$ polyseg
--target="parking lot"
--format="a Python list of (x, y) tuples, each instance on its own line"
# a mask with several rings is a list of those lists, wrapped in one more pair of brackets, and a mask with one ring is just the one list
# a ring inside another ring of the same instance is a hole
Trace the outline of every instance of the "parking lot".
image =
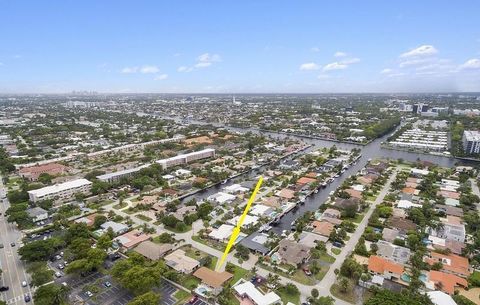
[(166, 305), (172, 305), (176, 303), (176, 298), (175, 300), (174, 295), (178, 289), (170, 283), (166, 281), (161, 282), (160, 290), (161, 300), (161, 304)]
[[(109, 275), (105, 275), (97, 272), (85, 277), (74, 277), (67, 275), (67, 276), (56, 279), (57, 284), (65, 282), (71, 289), (70, 300), (81, 300), (84, 304), (95, 305), (125, 305), (132, 300), (134, 296), (114, 281)], [(163, 281), (157, 291), (161, 293), (161, 305), (173, 305), (177, 301), (174, 296), (178, 289), (173, 285), (167, 281)], [(198, 300), (195, 305), (207, 305)], [(91, 297), (86, 294), (87, 289), (92, 293)], [(106, 281), (110, 283), (110, 287), (105, 286)]]

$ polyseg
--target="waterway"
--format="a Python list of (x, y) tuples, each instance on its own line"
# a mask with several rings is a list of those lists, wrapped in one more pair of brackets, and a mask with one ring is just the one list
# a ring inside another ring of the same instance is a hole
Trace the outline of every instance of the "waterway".
[[(354, 165), (350, 166), (341, 176), (337, 178), (325, 188), (319, 189), (318, 193), (310, 195), (303, 204), (285, 214), (280, 220), (272, 229), (274, 233), (281, 234), (283, 230), (290, 230), (293, 222), (307, 211), (316, 211), (327, 199), (330, 192), (335, 190), (342, 184), (345, 179), (361, 170), (368, 162), (368, 160), (381, 158), (398, 159), (414, 162), (419, 160), (431, 162), (443, 167), (453, 167), (457, 165), (470, 165), (479, 164), (479, 162), (456, 159), (449, 156), (443, 156), (423, 154), (405, 151), (401, 151), (389, 149), (383, 149), (381, 145), (387, 138), (395, 133), (395, 131), (373, 141), (366, 145), (360, 145), (330, 141), (319, 139), (314, 139), (297, 135), (262, 131), (255, 128), (239, 128), (227, 126), (220, 124), (213, 124), (200, 121), (195, 121), (189, 120), (188, 123), (202, 125), (211, 125), (225, 128), (231, 131), (240, 132), (250, 132), (267, 136), (277, 139), (285, 139), (287, 138), (300, 140), (313, 146), (302, 153), (318, 149), (324, 147), (330, 147), (334, 145), (341, 150), (350, 150), (358, 147), (361, 151), (361, 156)], [(187, 201), (194, 197), (198, 200), (202, 200), (213, 194), (217, 193), (226, 186), (245, 180), (253, 179), (257, 177), (270, 166), (262, 166), (262, 167), (238, 177), (229, 180), (224, 184), (214, 186), (200, 193), (184, 198)], [(179, 118), (168, 118), (179, 122), (183, 120)]]

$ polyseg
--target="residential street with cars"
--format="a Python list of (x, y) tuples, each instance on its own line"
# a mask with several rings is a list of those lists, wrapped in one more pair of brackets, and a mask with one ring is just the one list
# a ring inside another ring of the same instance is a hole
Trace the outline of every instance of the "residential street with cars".
[(0, 300), (4, 301), (8, 304), (26, 304), (25, 300), (31, 298), (32, 292), (33, 292), (28, 284), (29, 280), (28, 276), (25, 270), (25, 265), (20, 259), (17, 250), (21, 245), (22, 233), (16, 228), (15, 224), (8, 223), (4, 215), (9, 206), (10, 205), (6, 196), (6, 191), (3, 184), (3, 176), (0, 179), (0, 212), (2, 213), (0, 217), (0, 245), (0, 268), (2, 271), (0, 284), (4, 291), (0, 292)]

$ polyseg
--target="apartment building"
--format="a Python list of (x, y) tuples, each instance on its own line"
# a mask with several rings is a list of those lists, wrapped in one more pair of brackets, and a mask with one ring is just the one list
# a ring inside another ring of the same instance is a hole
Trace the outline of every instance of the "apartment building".
[(462, 138), (463, 146), (465, 153), (470, 154), (476, 154), (480, 153), (480, 132), (478, 131), (469, 131), (465, 130)]
[(35, 203), (39, 201), (46, 200), (52, 200), (56, 202), (65, 202), (73, 199), (76, 193), (89, 194), (91, 187), (91, 182), (85, 179), (78, 179), (74, 180), (55, 185), (49, 186), (34, 190), (28, 191), (30, 201)]
[(186, 164), (187, 164), (194, 161), (212, 157), (215, 157), (215, 149), (209, 149), (211, 148), (207, 149), (206, 149), (186, 154), (184, 154), (169, 158), (156, 161), (156, 163), (160, 164), (161, 165), (163, 169), (165, 169), (179, 165)]

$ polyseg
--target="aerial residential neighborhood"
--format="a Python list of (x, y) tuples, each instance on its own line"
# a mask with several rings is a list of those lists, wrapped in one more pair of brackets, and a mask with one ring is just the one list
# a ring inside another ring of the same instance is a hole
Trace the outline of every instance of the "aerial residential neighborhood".
[[(9, 248), (15, 262), (17, 283), (3, 286), (2, 298), (9, 303), (33, 300), (40, 304), (49, 304), (57, 293), (69, 304), (150, 304), (148, 300), (170, 305), (177, 304), (355, 304), (396, 297), (438, 300), (438, 304), (478, 302), (478, 240), (479, 173), (470, 156), (461, 164), (453, 161), (446, 138), (452, 137), (447, 117), (425, 119), (417, 113), (395, 110), (399, 122), (363, 144), (293, 131), (263, 131), (263, 127), (240, 127), (224, 123), (178, 108), (178, 115), (172, 117), (160, 116), (152, 105), (139, 114), (136, 107), (143, 107), (141, 95), (133, 101), (114, 100), (71, 107), (68, 96), (53, 103), (45, 96), (36, 102), (35, 111), (18, 97), (4, 100), (3, 120), (10, 122), (1, 126), (2, 143), (2, 221), (11, 228), (2, 239), (3, 260), (13, 260), (5, 254)], [(201, 99), (203, 107), (215, 107), (220, 114), (222, 104), (232, 101)], [(238, 226), (239, 231), (223, 265), (219, 261)], [(261, 176), (263, 181), (251, 207), (246, 211), (247, 202)], [(397, 105), (388, 98), (383, 102), (389, 110), (405, 106), (403, 101)], [(2, 278), (10, 282), (10, 268), (6, 263)], [(237, 96), (236, 103), (252, 103)], [(320, 100), (312, 104), (312, 112), (319, 107)], [(439, 150), (432, 143), (447, 143)], [(408, 291), (416, 296), (403, 296)]]

